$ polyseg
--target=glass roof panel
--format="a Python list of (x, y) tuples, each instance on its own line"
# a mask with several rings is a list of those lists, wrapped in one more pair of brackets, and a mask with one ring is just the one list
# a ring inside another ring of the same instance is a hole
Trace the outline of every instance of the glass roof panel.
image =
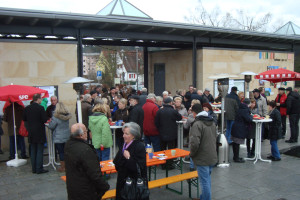
[(122, 2), (125, 13), (125, 15), (129, 16), (140, 17), (145, 18), (149, 18), (149, 16), (148, 16), (140, 10), (135, 7), (128, 2), (123, 0), (123, 1), (121, 0)]
[(111, 12), (114, 6), (116, 1), (114, 0), (111, 2), (101, 10), (96, 14), (98, 15), (109, 15)]
[(279, 34), (288, 35), (300, 35), (300, 27), (295, 24), (291, 22), (289, 22), (283, 26), (276, 31), (275, 33)]
[(114, 0), (96, 14), (98, 15), (115, 15), (122, 16), (135, 17), (152, 19), (151, 17), (146, 14), (142, 11), (137, 8), (133, 5), (125, 0)]
[(117, 2), (114, 8), (113, 7), (113, 11), (111, 13), (114, 15), (124, 15), (124, 14), (121, 3), (119, 2), (121, 1), (117, 1)]

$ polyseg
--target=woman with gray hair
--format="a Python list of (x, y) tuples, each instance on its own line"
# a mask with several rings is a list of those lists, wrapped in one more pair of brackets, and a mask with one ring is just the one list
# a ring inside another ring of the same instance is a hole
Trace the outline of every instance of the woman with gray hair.
[[(141, 171), (141, 175), (145, 181), (147, 178), (146, 155), (144, 143), (140, 141), (141, 136), (140, 133), (140, 128), (138, 124), (133, 122), (129, 122), (124, 124), (122, 128), (123, 132), (124, 143), (123, 148), (119, 150), (114, 160), (115, 167), (118, 172), (117, 182), (116, 189), (116, 199), (123, 199), (121, 196), (121, 191), (125, 183), (127, 177), (130, 177), (134, 179), (138, 177), (137, 167), (137, 163)], [(148, 185), (148, 181), (144, 184)]]

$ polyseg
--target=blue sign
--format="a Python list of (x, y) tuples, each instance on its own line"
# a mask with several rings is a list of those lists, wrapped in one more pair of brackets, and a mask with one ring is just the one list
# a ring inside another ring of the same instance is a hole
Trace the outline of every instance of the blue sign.
[(97, 71), (97, 77), (101, 77), (102, 75), (102, 71)]

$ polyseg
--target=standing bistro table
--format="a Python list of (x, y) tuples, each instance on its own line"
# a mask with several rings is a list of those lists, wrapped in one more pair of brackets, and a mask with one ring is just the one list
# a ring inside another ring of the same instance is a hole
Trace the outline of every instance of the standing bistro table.
[(47, 128), (46, 132), (47, 134), (47, 141), (48, 151), (49, 159), (48, 163), (43, 165), (43, 167), (45, 167), (51, 165), (52, 165), (55, 170), (56, 170), (55, 164), (56, 165), (61, 165), (55, 161), (55, 147), (54, 147), (52, 131), (50, 130), (48, 126), (50, 124), (46, 123), (45, 125)]
[(265, 119), (257, 120), (259, 119), (255, 119), (252, 121), (256, 123), (256, 127), (255, 134), (256, 132), (255, 141), (255, 154), (254, 158), (245, 158), (245, 160), (255, 160), (254, 163), (254, 164), (258, 161), (256, 160), (260, 160), (264, 162), (270, 162), (271, 164), (271, 160), (265, 160), (261, 158), (261, 138), (262, 124), (265, 123), (270, 122), (273, 120), (271, 119)]
[(110, 127), (112, 131), (113, 139), (113, 146), (110, 152), (110, 159), (111, 159), (113, 160), (116, 154), (116, 137), (115, 130), (119, 128), (122, 128), (122, 126), (111, 125)]

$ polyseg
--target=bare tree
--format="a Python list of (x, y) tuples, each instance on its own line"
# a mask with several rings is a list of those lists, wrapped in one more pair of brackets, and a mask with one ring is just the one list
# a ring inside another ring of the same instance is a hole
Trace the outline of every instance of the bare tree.
[(221, 11), (219, 7), (217, 6), (210, 12), (205, 8), (200, 0), (194, 11), (191, 11), (189, 16), (184, 17), (186, 21), (191, 23), (217, 27), (234, 28), (252, 31), (263, 31), (263, 32), (267, 31), (269, 25), (272, 17), (271, 13), (267, 13), (260, 17), (247, 14), (244, 10), (241, 9), (234, 12), (232, 14), (228, 12), (225, 13)]

